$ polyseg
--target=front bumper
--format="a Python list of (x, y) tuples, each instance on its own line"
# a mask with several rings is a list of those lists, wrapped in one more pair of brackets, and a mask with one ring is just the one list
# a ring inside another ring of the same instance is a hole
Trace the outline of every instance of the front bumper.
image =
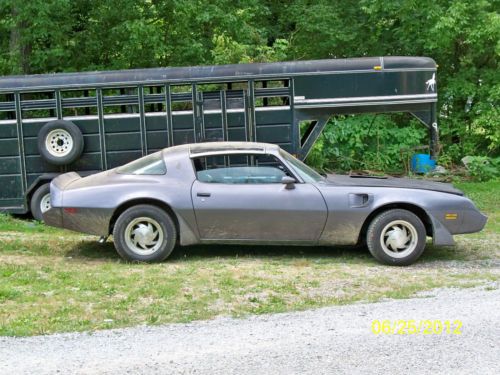
[(464, 213), (464, 217), (458, 232), (453, 233), (458, 234), (475, 233), (481, 231), (485, 227), (488, 218), (478, 210), (469, 210)]
[(480, 231), (485, 227), (488, 218), (476, 209), (458, 211), (456, 219), (448, 220), (445, 211), (429, 215), (432, 222), (433, 232), (433, 241), (434, 245), (454, 245), (455, 243), (452, 235), (460, 234), (475, 233)]

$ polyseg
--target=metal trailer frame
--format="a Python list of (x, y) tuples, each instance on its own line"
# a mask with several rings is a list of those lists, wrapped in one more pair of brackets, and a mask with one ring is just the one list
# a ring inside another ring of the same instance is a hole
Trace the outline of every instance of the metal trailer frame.
[[(0, 210), (18, 213), (28, 213), (31, 194), (40, 186), (61, 173), (73, 170), (85, 175), (112, 168), (162, 148), (179, 144), (214, 140), (267, 142), (277, 144), (302, 159), (306, 157), (332, 115), (339, 114), (409, 112), (429, 130), (431, 156), (436, 157), (438, 150), (436, 64), (432, 59), (424, 57), (370, 57), (364, 58), (173, 68), (160, 68), (131, 70), (0, 77)], [(38, 132), (47, 123), (57, 119), (72, 122), (80, 129), (85, 144), (82, 156), (68, 165), (56, 166), (43, 159), (37, 145)]]

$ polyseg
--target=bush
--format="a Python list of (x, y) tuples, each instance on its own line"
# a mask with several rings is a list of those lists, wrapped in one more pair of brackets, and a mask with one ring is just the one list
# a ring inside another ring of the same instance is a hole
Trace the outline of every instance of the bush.
[(488, 181), (498, 177), (500, 177), (500, 158), (494, 158), (496, 159), (480, 156), (469, 157), (466, 166), (470, 175), (474, 180), (481, 181)]
[(404, 115), (387, 115), (364, 115), (338, 116), (331, 119), (313, 148), (307, 159), (308, 164), (320, 170), (335, 170), (339, 171), (360, 170), (395, 172), (400, 172), (404, 170), (404, 162), (401, 157), (401, 149), (410, 149), (414, 147), (428, 144), (426, 128), (416, 120)]

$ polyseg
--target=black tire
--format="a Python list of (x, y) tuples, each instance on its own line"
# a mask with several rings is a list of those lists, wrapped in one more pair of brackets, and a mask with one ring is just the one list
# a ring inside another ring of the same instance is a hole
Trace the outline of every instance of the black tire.
[(366, 239), (367, 245), (370, 252), (378, 261), (384, 264), (398, 266), (405, 266), (414, 263), (422, 254), (425, 248), (426, 240), (426, 229), (419, 217), (409, 211), (402, 209), (391, 209), (380, 214), (373, 219), (368, 228)]
[[(32, 215), (35, 219), (39, 221), (43, 221), (43, 214), (44, 210), (42, 207), (42, 202), (46, 207), (46, 196), (50, 194), (50, 183), (45, 183), (37, 188), (33, 194), (30, 201), (30, 208)], [(49, 201), (49, 205), (46, 209), (50, 208), (50, 199)]]
[(38, 148), (41, 156), (48, 162), (55, 165), (65, 165), (70, 164), (78, 159), (83, 152), (84, 142), (82, 134), (79, 128), (72, 122), (64, 120), (57, 120), (46, 123), (40, 130), (38, 134)]
[[(150, 205), (138, 205), (130, 208), (123, 212), (118, 218), (114, 226), (113, 235), (115, 247), (120, 256), (127, 260), (145, 262), (158, 262), (162, 261), (168, 257), (174, 249), (176, 242), (177, 232), (174, 222), (167, 212), (158, 207)], [(154, 230), (156, 227), (158, 234), (154, 237)], [(151, 242), (151, 246), (149, 249), (146, 242)], [(153, 233), (149, 229), (149, 223), (153, 229)], [(136, 242), (135, 246), (133, 243), (134, 239)]]

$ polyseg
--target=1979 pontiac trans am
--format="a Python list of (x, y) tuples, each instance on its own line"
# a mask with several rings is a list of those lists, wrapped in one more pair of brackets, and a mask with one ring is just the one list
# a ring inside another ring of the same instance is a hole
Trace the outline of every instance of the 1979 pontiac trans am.
[(116, 250), (124, 259), (149, 262), (161, 261), (168, 257), (176, 244), (185, 245), (205, 243), (278, 244), (309, 245), (345, 245), (366, 244), (372, 255), (382, 263), (393, 265), (408, 265), (417, 260), (424, 251), (427, 236), (432, 237), (434, 245), (453, 245), (453, 234), (478, 232), (483, 228), (487, 219), (462, 192), (447, 184), (409, 179), (360, 177), (332, 175), (325, 178), (275, 145), (258, 143), (212, 142), (170, 147), (117, 168), (83, 178), (73, 171), (57, 177), (51, 184), (51, 209), (44, 214), (44, 220), (49, 225), (101, 236), (113, 235)]

